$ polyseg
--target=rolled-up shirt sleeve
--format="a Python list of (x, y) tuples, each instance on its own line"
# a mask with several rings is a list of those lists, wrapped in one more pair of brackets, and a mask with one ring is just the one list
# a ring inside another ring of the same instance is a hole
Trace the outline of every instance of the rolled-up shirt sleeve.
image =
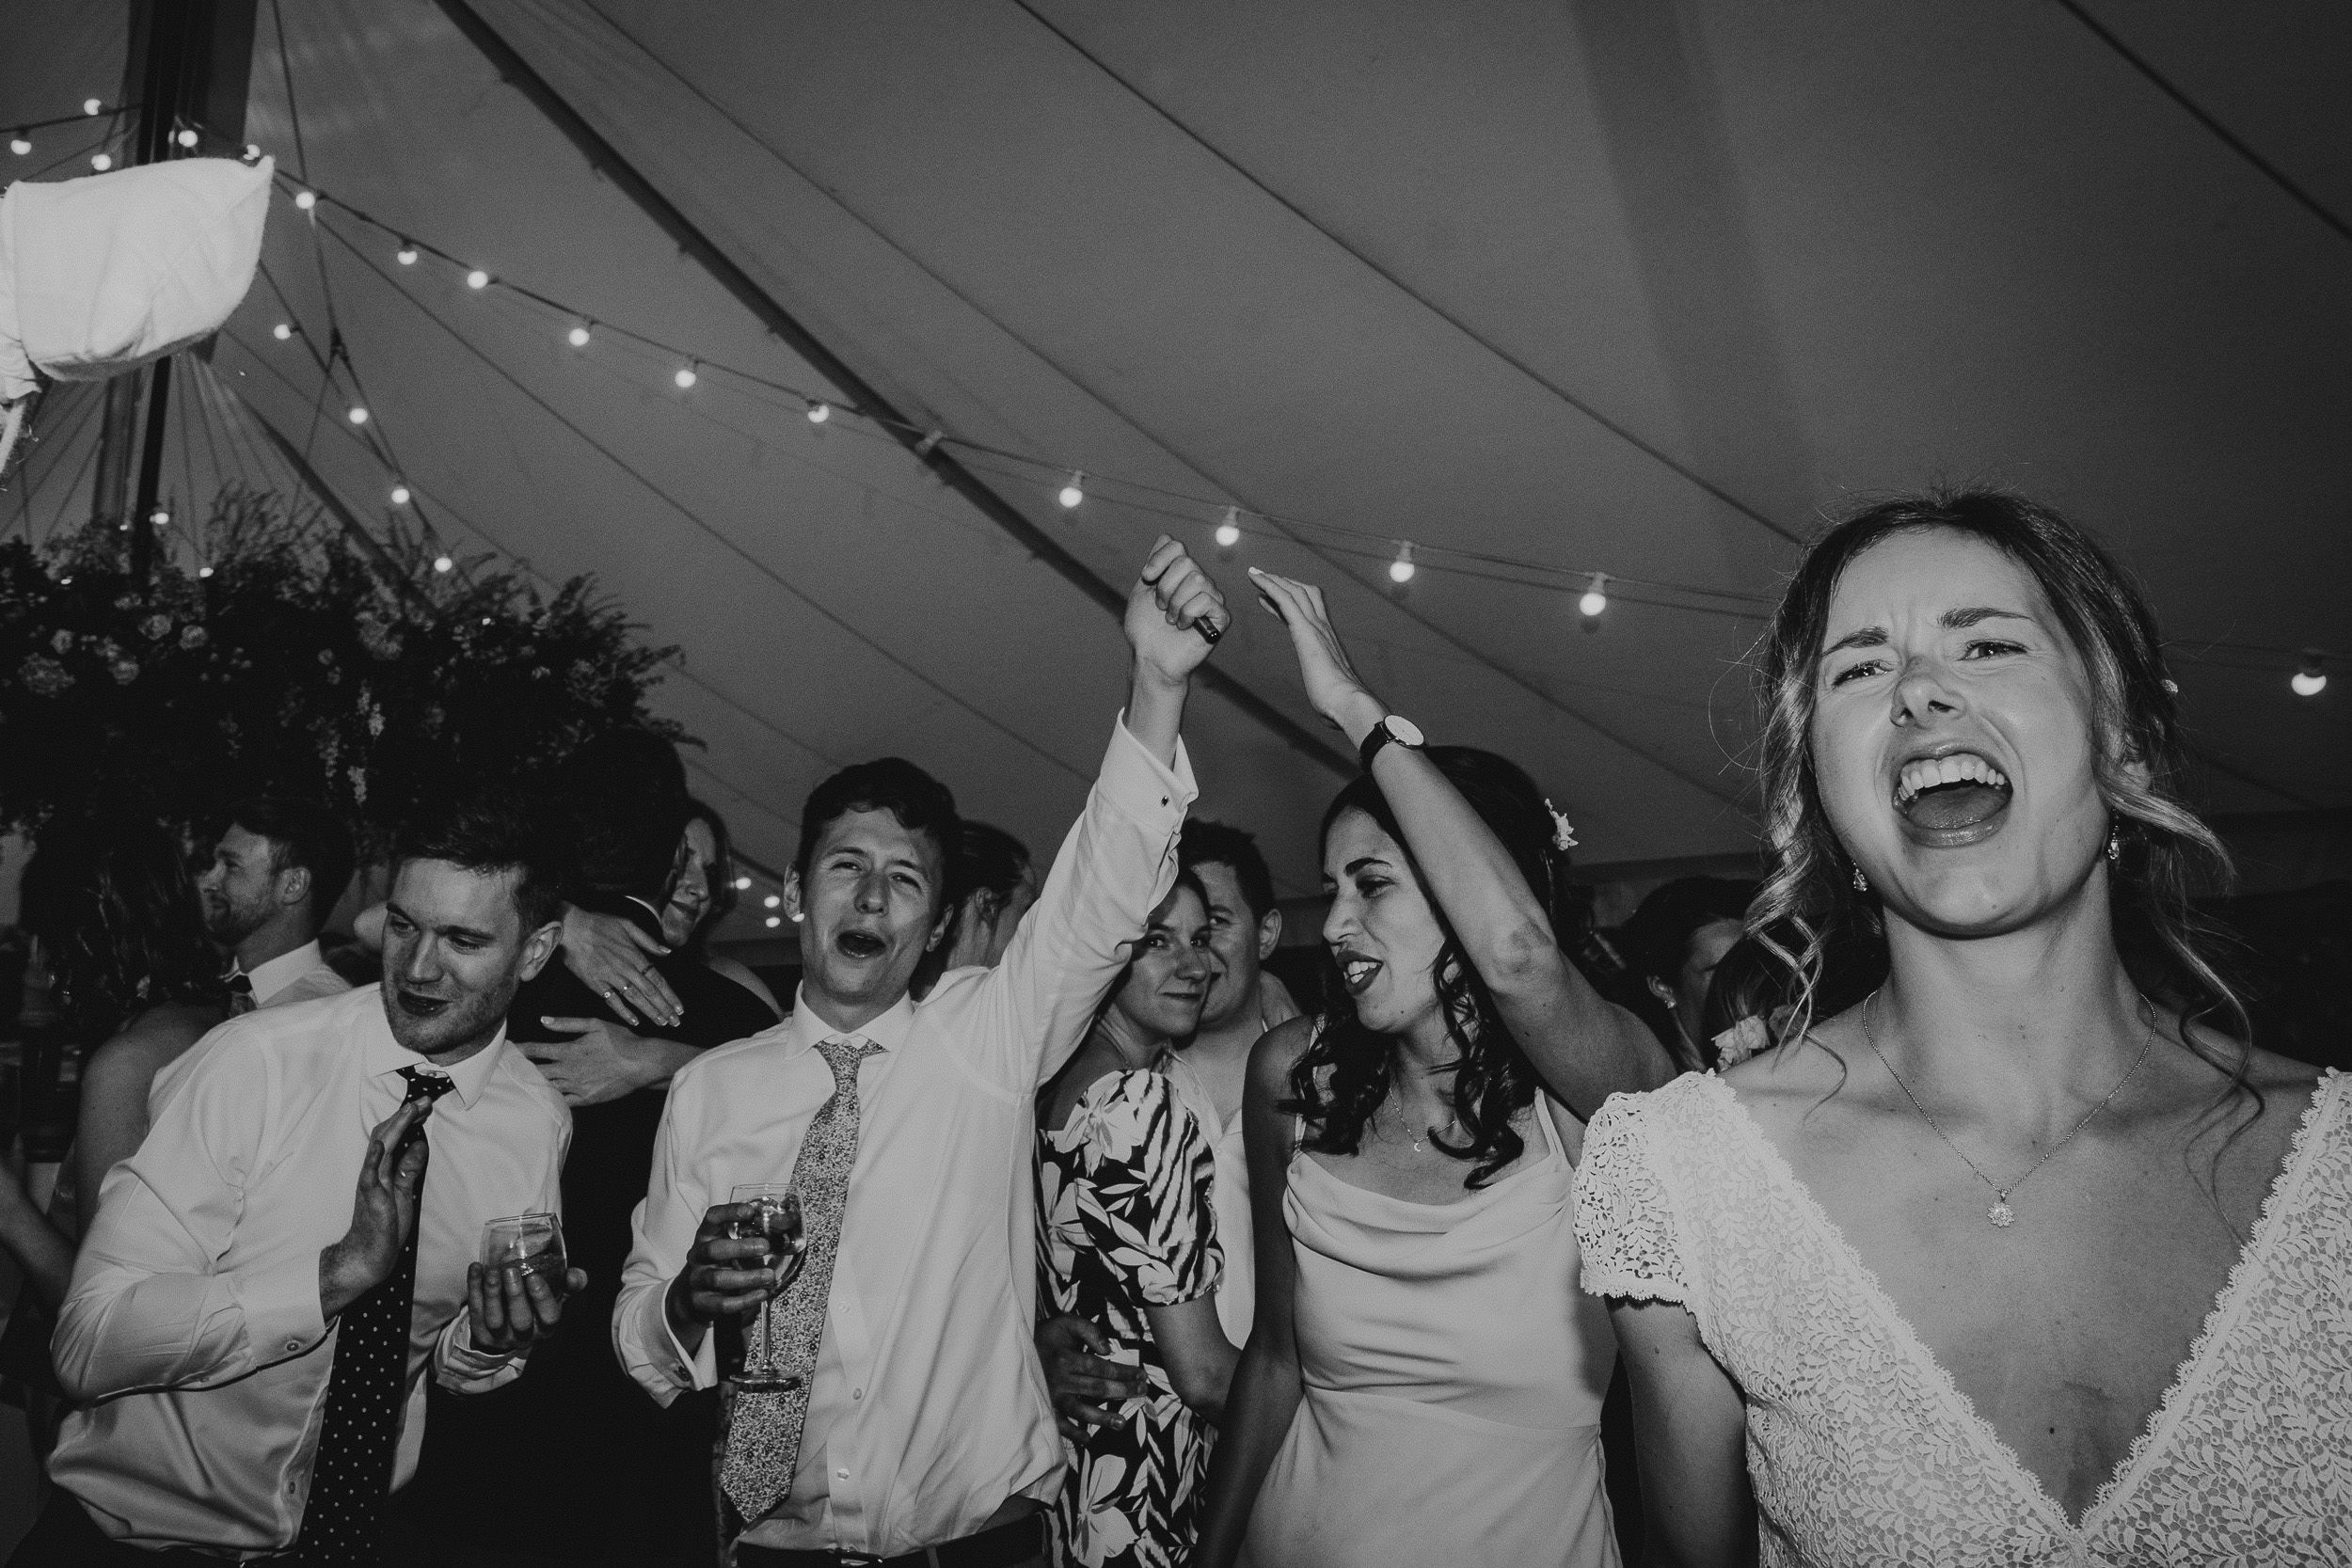
[(1023, 918), (1002, 961), (979, 984), (977, 1026), (965, 1034), (979, 1063), (1004, 1083), (1025, 1093), (1057, 1070), (1081, 1043), (1103, 995), (1127, 961), (1127, 951), (1177, 876), (1179, 834), (1198, 787), (1181, 737), (1172, 768), (1160, 762), (1128, 730), (1121, 714), (1085, 806), (1056, 859), (1036, 903)]
[(699, 1147), (705, 1102), (692, 1062), (674, 1081), (653, 1147), (648, 1191), (632, 1216), (632, 1249), (625, 1269), (612, 1325), (616, 1356), (628, 1374), (660, 1404), (666, 1406), (683, 1391), (711, 1387), (718, 1381), (713, 1336), (706, 1332), (697, 1350), (690, 1354), (679, 1342), (668, 1321), (665, 1299), (670, 1283), (683, 1268), (712, 1200), (677, 1156)]
[(262, 1110), (272, 1087), (259, 1065), (240, 1056), (211, 1063), (167, 1106), (135, 1156), (106, 1174), (92, 1230), (83, 1242), (51, 1346), (58, 1376), (71, 1397), (88, 1402), (140, 1389), (199, 1387), (230, 1380), (313, 1349), (326, 1335), (316, 1251), (226, 1267), (246, 1180), (261, 1159)]

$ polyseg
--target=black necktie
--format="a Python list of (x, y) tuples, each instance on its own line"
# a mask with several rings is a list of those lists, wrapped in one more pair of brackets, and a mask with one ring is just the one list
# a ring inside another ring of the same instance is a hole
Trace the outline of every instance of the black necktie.
[(229, 1011), (232, 1017), (257, 1010), (250, 977), (240, 969), (233, 969), (223, 978), (230, 994)]
[[(379, 1520), (391, 1487), (403, 1410), (421, 1214), (423, 1173), (419, 1174), (416, 1218), (394, 1272), (342, 1311), (296, 1557), (308, 1568), (345, 1568), (377, 1561)], [(449, 1078), (402, 1067), (409, 1101), (424, 1099), (429, 1104), (453, 1086)]]

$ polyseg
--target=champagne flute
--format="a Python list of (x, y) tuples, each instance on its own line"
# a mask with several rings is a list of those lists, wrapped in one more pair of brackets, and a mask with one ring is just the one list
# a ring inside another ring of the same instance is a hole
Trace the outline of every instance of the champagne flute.
[(777, 1281), (756, 1310), (756, 1325), (743, 1328), (745, 1344), (741, 1366), (730, 1378), (740, 1392), (773, 1392), (798, 1386), (802, 1378), (781, 1368), (775, 1355), (773, 1301), (797, 1275), (805, 1246), (799, 1198), (789, 1184), (751, 1183), (735, 1186), (730, 1198), (739, 1211), (727, 1230), (736, 1239), (763, 1241), (767, 1252), (759, 1266), (776, 1271)]
[(559, 1219), (551, 1213), (534, 1212), (488, 1220), (484, 1228), (480, 1257), (486, 1274), (494, 1274), (505, 1269), (526, 1278), (536, 1274), (560, 1299), (567, 1292), (567, 1257)]

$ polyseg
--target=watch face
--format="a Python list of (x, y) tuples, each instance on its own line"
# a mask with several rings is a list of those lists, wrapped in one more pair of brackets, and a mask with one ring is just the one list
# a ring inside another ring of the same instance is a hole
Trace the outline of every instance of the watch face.
[(1425, 745), (1422, 732), (1409, 721), (1391, 714), (1385, 721), (1394, 739), (1409, 747), (1418, 748)]

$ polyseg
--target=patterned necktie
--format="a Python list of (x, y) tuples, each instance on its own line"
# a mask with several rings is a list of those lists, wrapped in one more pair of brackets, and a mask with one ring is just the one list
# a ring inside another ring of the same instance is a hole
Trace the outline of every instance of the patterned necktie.
[[(423, 1172), (419, 1173), (416, 1218), (394, 1272), (344, 1309), (340, 1326), (296, 1558), (307, 1568), (341, 1568), (377, 1561), (377, 1525), (391, 1488), (405, 1395), (423, 1190)], [(407, 1082), (406, 1101), (436, 1101), (454, 1086), (449, 1078), (409, 1067), (398, 1069)]]
[(254, 998), (250, 977), (240, 969), (233, 969), (224, 979), (230, 992), (228, 1014), (232, 1017), (256, 1011), (257, 1004)]
[(804, 1245), (803, 1267), (793, 1283), (770, 1308), (755, 1316), (745, 1330), (747, 1360), (760, 1356), (767, 1334), (773, 1333), (778, 1364), (800, 1380), (796, 1386), (777, 1392), (734, 1392), (720, 1484), (746, 1525), (757, 1522), (788, 1495), (795, 1473), (826, 1314), (848, 1187), (859, 1138), (858, 1068), (866, 1056), (882, 1048), (854, 1037), (818, 1045), (834, 1078), (834, 1093), (813, 1117), (793, 1166), (792, 1184), (799, 1197)]

